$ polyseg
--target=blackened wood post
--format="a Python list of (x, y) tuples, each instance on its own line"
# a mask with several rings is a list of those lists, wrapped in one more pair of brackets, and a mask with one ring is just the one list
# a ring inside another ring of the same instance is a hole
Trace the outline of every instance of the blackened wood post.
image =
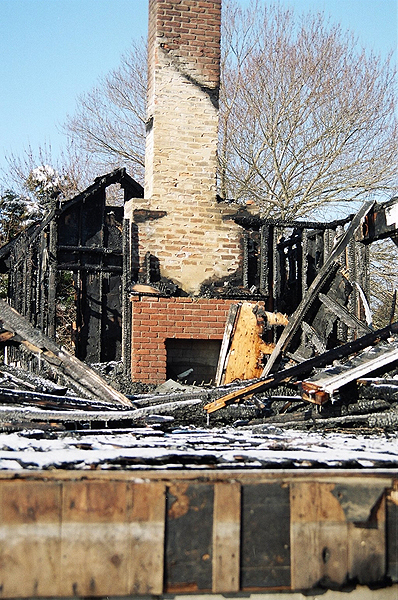
[(42, 231), (40, 237), (39, 267), (39, 286), (40, 290), (39, 303), (38, 307), (39, 309), (39, 318), (38, 325), (43, 332), (45, 328), (45, 319), (47, 306), (45, 290), (45, 282), (47, 267), (46, 269), (47, 257), (47, 251), (46, 236), (44, 231)]
[[(357, 279), (356, 249), (356, 243), (354, 237), (350, 242), (347, 249), (347, 263), (349, 280), (353, 288), (348, 300), (348, 311), (357, 316), (358, 314), (358, 292), (357, 288), (354, 283)], [(355, 338), (355, 331), (352, 327), (348, 327), (348, 339), (350, 340)]]
[(48, 300), (47, 323), (47, 335), (54, 340), (56, 336), (56, 296), (57, 274), (57, 223), (54, 219), (50, 221), (49, 228), (49, 257), (48, 280)]
[(260, 292), (265, 296), (269, 296), (269, 247), (270, 227), (266, 225), (261, 226), (260, 249)]
[(130, 219), (124, 219), (123, 224), (123, 237), (122, 241), (123, 247), (123, 262), (122, 285), (122, 353), (123, 371), (125, 376), (131, 376), (131, 337), (132, 333), (131, 328), (131, 310), (129, 294), (129, 286), (132, 280), (131, 275), (131, 250)]
[(31, 322), (33, 309), (32, 305), (33, 303), (32, 292), (32, 249), (31, 244), (29, 244), (26, 261), (27, 268), (26, 277), (26, 294), (27, 306), (26, 315)]

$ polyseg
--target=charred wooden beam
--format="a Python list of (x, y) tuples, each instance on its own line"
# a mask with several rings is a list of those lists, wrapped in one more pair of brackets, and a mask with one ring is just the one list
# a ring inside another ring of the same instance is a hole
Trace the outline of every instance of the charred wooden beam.
[(303, 320), (302, 325), (303, 332), (308, 340), (319, 354), (326, 352), (326, 345), (325, 340), (320, 337), (314, 328), (304, 321)]
[(321, 301), (326, 307), (349, 327), (356, 329), (360, 334), (367, 334), (372, 330), (365, 323), (361, 321), (353, 314), (348, 311), (345, 307), (335, 300), (330, 296), (320, 293), (319, 292), (318, 297)]
[(36, 391), (29, 391), (21, 389), (12, 389), (0, 387), (0, 403), (7, 404), (27, 404), (44, 408), (62, 410), (83, 410), (88, 411), (111, 410), (118, 410), (114, 403), (102, 402), (98, 400), (90, 400), (78, 397), (66, 396), (58, 396), (54, 394), (48, 394)]
[(97, 254), (114, 255), (119, 257), (122, 256), (122, 252), (120, 250), (116, 250), (111, 248), (102, 247), (86, 246), (62, 245), (58, 245), (57, 247), (59, 251), (76, 252), (86, 253), (91, 254)]
[(306, 295), (305, 295), (279, 339), (274, 350), (267, 363), (262, 376), (266, 377), (270, 372), (279, 357), (281, 352), (286, 349), (288, 345), (299, 328), (304, 318), (314, 299), (321, 289), (332, 270), (337, 264), (338, 259), (349, 243), (364, 218), (368, 213), (375, 202), (370, 201), (363, 204), (363, 205), (352, 220), (344, 235), (336, 245), (334, 249), (322, 266), (314, 280), (309, 287)]
[(62, 263), (57, 266), (59, 271), (68, 271), (90, 273), (122, 273), (124, 267), (120, 266), (116, 266), (106, 267), (98, 265), (83, 265), (80, 263)]
[(48, 282), (47, 297), (48, 301), (47, 322), (46, 333), (50, 338), (55, 339), (56, 335), (56, 310), (57, 278), (57, 224), (55, 220), (52, 220), (49, 225), (49, 241), (48, 254), (49, 252), (48, 261)]
[(317, 404), (321, 404), (333, 398), (333, 396), (339, 389), (358, 378), (390, 365), (398, 360), (398, 341), (382, 344), (366, 350), (355, 357), (347, 363), (327, 369), (311, 378), (301, 382), (302, 395), (304, 399)]
[(394, 334), (398, 334), (398, 322), (384, 328), (368, 334), (341, 346), (332, 349), (318, 356), (313, 357), (304, 362), (276, 373), (267, 378), (251, 383), (231, 392), (208, 404), (203, 408), (209, 413), (213, 412), (231, 403), (238, 402), (244, 398), (249, 397), (256, 393), (264, 392), (266, 390), (286, 382), (302, 377), (307, 373), (311, 373), (312, 369), (332, 364), (335, 360), (339, 360), (347, 357), (368, 347), (388, 338)]
[(34, 327), (3, 300), (0, 300), (0, 319), (3, 329), (14, 333), (17, 340), (32, 353), (49, 363), (53, 369), (60, 372), (70, 378), (78, 388), (91, 397), (131, 407), (131, 402), (122, 394), (112, 388), (97, 374), (71, 355), (40, 331)]
[(380, 204), (375, 204), (374, 208), (369, 213), (365, 219), (362, 229), (357, 238), (366, 244), (371, 243), (377, 240), (383, 239), (390, 237), (397, 240), (398, 230), (398, 197), (394, 197), (387, 202)]
[(269, 296), (269, 250), (270, 230), (269, 226), (265, 225), (261, 227), (260, 244), (260, 267), (259, 265), (260, 275), (259, 279), (260, 281), (260, 293), (265, 296)]
[(329, 222), (310, 221), (298, 220), (286, 220), (267, 218), (262, 218), (258, 216), (250, 214), (248, 211), (240, 210), (234, 215), (229, 215), (225, 218), (229, 220), (231, 218), (239, 225), (247, 229), (259, 230), (263, 225), (273, 227), (282, 226), (287, 228), (310, 229), (316, 229), (323, 230), (331, 228), (333, 229), (339, 226), (343, 226), (351, 221), (353, 215), (340, 219)]
[(124, 219), (123, 224), (123, 237), (122, 241), (123, 255), (122, 291), (122, 357), (124, 376), (130, 376), (131, 372), (131, 338), (132, 334), (131, 311), (131, 304), (128, 295), (128, 291), (132, 281), (132, 260), (130, 239), (131, 235), (129, 219)]

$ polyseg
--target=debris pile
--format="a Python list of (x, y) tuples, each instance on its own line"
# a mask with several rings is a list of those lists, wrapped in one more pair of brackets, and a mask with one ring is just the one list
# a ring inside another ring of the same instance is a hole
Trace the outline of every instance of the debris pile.
[[(340, 259), (374, 204), (365, 203), (338, 240), (311, 283), (294, 313), (290, 316), (265, 310), (264, 303), (241, 302), (231, 305), (218, 362), (215, 386), (195, 387), (169, 381), (157, 388), (131, 383), (118, 362), (103, 363), (90, 368), (71, 355), (31, 324), (4, 301), (0, 302), (0, 341), (11, 355), (13, 346), (17, 346), (46, 368), (49, 376), (43, 379), (11, 367), (7, 359), (0, 370), (0, 432), (40, 431), (40, 435), (57, 435), (63, 432), (106, 431), (130, 432), (140, 428), (149, 435), (154, 431), (168, 434), (182, 427), (213, 428), (227, 426), (263, 432), (273, 429), (309, 431), (345, 431), (355, 428), (363, 433), (396, 432), (398, 423), (398, 322), (373, 332), (362, 296), (362, 314), (347, 310), (347, 280)], [(376, 235), (391, 235), (390, 225), (379, 226)], [(341, 343), (336, 332), (346, 327), (347, 343)], [(377, 219), (386, 212), (382, 209), (375, 213)]]

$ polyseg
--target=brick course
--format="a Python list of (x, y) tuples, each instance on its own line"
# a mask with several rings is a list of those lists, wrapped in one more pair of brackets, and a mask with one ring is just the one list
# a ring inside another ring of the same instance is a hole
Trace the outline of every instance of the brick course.
[[(166, 378), (166, 339), (173, 338), (179, 339), (212, 340), (222, 340), (229, 308), (233, 300), (224, 300), (197, 298), (159, 298), (154, 302), (145, 297), (135, 296), (132, 299), (132, 379), (136, 381), (145, 381), (156, 384), (163, 382)], [(148, 329), (147, 325), (148, 317), (152, 324)]]

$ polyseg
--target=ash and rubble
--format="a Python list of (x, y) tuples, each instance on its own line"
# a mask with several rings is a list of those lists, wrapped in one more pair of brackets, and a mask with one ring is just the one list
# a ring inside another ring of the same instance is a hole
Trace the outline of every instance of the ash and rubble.
[(125, 381), (119, 363), (91, 365), (130, 399), (131, 407), (114, 405), (77, 397), (72, 387), (9, 365), (0, 367), (0, 470), (43, 469), (182, 469), (186, 468), (249, 469), (343, 468), (356, 469), (396, 467), (398, 460), (397, 403), (398, 395), (398, 375), (391, 371), (385, 379), (376, 379), (371, 392), (367, 384), (353, 402), (353, 388), (344, 389), (338, 400), (320, 407), (303, 401), (293, 386), (278, 386), (238, 403), (231, 404), (211, 414), (203, 410), (207, 402), (246, 386), (248, 382), (238, 382), (217, 388), (188, 386), (170, 380), (149, 390), (147, 385)]

